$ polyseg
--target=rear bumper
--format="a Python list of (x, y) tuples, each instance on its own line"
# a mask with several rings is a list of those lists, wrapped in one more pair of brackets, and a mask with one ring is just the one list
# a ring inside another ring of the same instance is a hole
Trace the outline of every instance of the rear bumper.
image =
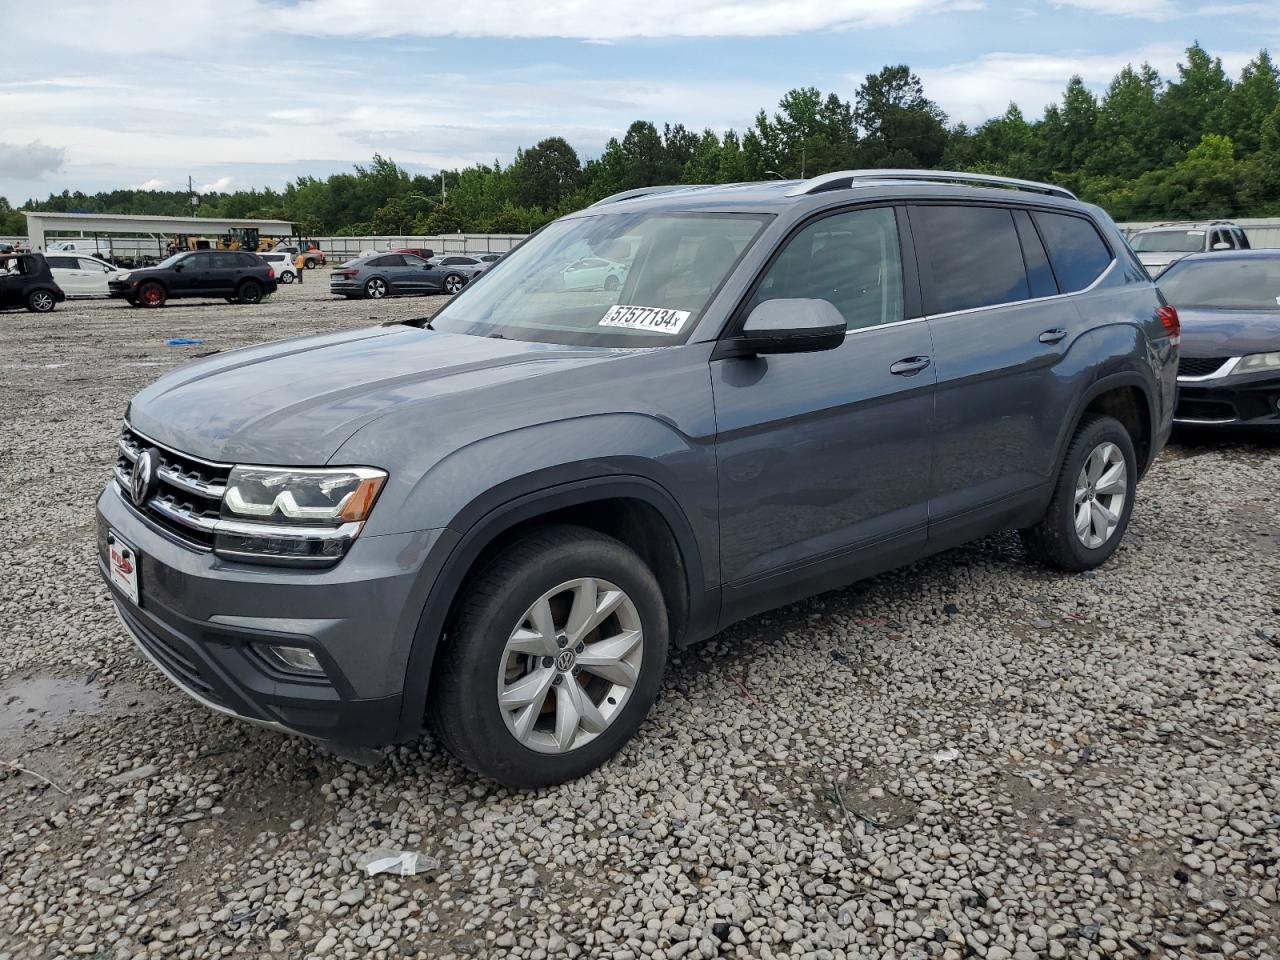
[(335, 282), (330, 280), (330, 292), (335, 295), (354, 296), (363, 296), (363, 289), (362, 285), (354, 281), (347, 281)]
[[(123, 625), (147, 658), (183, 691), (212, 710), (262, 725), (340, 743), (375, 746), (411, 739), (421, 731), (421, 717), (405, 717), (402, 711), (408, 657), (428, 589), (435, 578), (430, 572), (440, 531), (359, 538), (342, 562), (326, 570), (277, 568), (232, 562), (180, 543), (131, 509), (112, 482), (99, 498), (97, 513), (98, 565)], [(140, 604), (132, 603), (108, 578), (106, 542), (109, 530), (137, 550)], [(324, 667), (324, 677), (303, 676), (280, 669), (262, 655), (263, 646), (275, 643), (308, 648)]]
[(1180, 384), (1174, 423), (1180, 426), (1211, 427), (1280, 427), (1280, 377), (1264, 376), (1260, 378), (1228, 378), (1214, 382), (1205, 381), (1195, 384)]

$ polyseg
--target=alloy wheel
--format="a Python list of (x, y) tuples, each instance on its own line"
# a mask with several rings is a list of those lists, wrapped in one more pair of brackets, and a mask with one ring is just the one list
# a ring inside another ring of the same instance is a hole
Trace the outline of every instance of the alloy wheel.
[(1077, 536), (1087, 549), (1098, 549), (1111, 538), (1121, 521), (1127, 495), (1127, 469), (1123, 454), (1115, 443), (1105, 442), (1095, 447), (1088, 456), (1077, 478), (1074, 496), (1074, 525)]
[(522, 745), (539, 753), (562, 754), (581, 747), (603, 732), (623, 710), (639, 679), (644, 647), (642, 627), (637, 607), (625, 591), (603, 579), (587, 577), (564, 582), (543, 594), (527, 610), (510, 635), (499, 663), (497, 689), (498, 705), (509, 732)]
[(455, 294), (461, 290), (463, 285), (462, 278), (456, 275), (450, 275), (445, 278), (444, 285), (446, 292), (450, 294)]
[(37, 312), (50, 312), (54, 307), (55, 302), (52, 295), (45, 291), (39, 291), (31, 295), (30, 302), (31, 306)]
[(384, 281), (380, 279), (375, 278), (368, 281), (365, 287), (366, 297), (377, 299), (386, 296), (386, 285)]

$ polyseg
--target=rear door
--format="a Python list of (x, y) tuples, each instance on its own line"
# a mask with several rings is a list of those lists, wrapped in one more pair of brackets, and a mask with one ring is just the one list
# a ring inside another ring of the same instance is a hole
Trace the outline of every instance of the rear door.
[(934, 381), (928, 325), (920, 317), (913, 275), (905, 267), (898, 213), (891, 206), (836, 211), (802, 226), (785, 244), (734, 321), (739, 325), (754, 304), (771, 299), (813, 298), (831, 301), (846, 319), (847, 333), (839, 348), (823, 352), (718, 359), (710, 364), (717, 419), (722, 571), (727, 608), (739, 615), (765, 608), (827, 575), (848, 581), (861, 556), (923, 545), (926, 531)]
[[(1088, 219), (1072, 215), (990, 205), (932, 204), (911, 207), (910, 216), (921, 271), (922, 293), (935, 348), (938, 381), (930, 507), (930, 538), (945, 541), (985, 532), (1039, 499), (1056, 477), (1057, 437), (1077, 398), (1096, 372), (1086, 356), (1068, 357), (1072, 344), (1087, 327), (1070, 297), (1060, 295), (1088, 287), (1111, 263), (1111, 254)], [(1082, 245), (1090, 238), (1096, 247)]]

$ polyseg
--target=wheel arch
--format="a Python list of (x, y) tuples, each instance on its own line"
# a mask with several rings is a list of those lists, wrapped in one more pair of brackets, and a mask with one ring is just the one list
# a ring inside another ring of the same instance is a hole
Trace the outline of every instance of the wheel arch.
[(673, 645), (682, 646), (714, 633), (718, 610), (718, 589), (708, 590), (701, 578), (701, 553), (693, 528), (675, 498), (653, 479), (636, 475), (615, 475), (580, 479), (533, 490), (493, 506), (487, 494), (470, 503), (449, 526), (463, 531), (433, 580), (420, 614), (408, 654), (399, 730), (405, 740), (421, 732), (435, 665), (451, 618), (468, 584), (505, 545), (535, 527), (550, 523), (572, 523), (614, 536), (639, 554), (652, 569), (664, 591)]
[(1082, 395), (1058, 440), (1056, 462), (1061, 463), (1071, 439), (1076, 433), (1083, 418), (1090, 414), (1107, 415), (1119, 420), (1130, 434), (1139, 463), (1139, 478), (1146, 472), (1154, 458), (1158, 417), (1154, 390), (1146, 378), (1135, 369), (1106, 374), (1095, 381)]

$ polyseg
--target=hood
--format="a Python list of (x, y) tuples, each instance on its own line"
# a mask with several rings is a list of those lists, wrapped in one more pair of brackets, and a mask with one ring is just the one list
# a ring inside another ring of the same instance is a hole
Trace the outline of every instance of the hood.
[(1197, 308), (1179, 308), (1181, 327), (1181, 352), (1183, 356), (1200, 358), (1241, 356), (1250, 354), (1280, 351), (1280, 311), (1265, 311), (1221, 310)]
[(501, 383), (549, 375), (569, 368), (607, 361), (625, 352), (449, 334), (404, 326), (389, 326), (293, 339), (230, 352), (176, 369), (136, 395), (127, 413), (133, 428), (159, 442), (191, 455), (215, 461), (299, 466), (324, 464), (357, 429), (405, 405), (482, 389)]

